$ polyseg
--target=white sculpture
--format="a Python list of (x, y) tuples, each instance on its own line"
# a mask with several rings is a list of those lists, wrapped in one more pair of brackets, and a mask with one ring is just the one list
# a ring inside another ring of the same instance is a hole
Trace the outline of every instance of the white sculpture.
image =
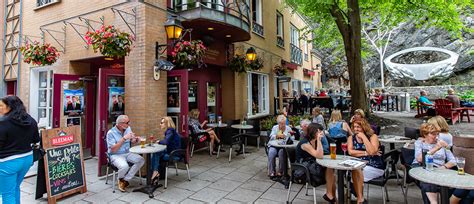
[[(394, 77), (399, 79), (404, 78), (410, 78), (418, 80), (425, 80), (437, 77), (441, 77), (442, 78), (447, 77), (453, 72), (454, 66), (457, 62), (459, 55), (451, 51), (445, 49), (432, 47), (414, 47), (397, 52), (391, 55), (384, 60), (384, 62), (388, 69)], [(423, 64), (403, 64), (395, 63), (391, 61), (394, 57), (407, 53), (416, 51), (433, 51), (445, 53), (449, 55), (449, 58), (436, 62), (429, 63)]]

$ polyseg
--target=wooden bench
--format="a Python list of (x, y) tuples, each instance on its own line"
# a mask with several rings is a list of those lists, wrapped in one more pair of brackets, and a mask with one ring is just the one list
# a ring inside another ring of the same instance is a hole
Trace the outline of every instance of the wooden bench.
[(446, 99), (439, 99), (435, 100), (435, 108), (437, 115), (439, 115), (446, 119), (449, 119), (453, 125), (460, 119), (461, 114), (461, 110), (454, 108), (452, 102)]
[(415, 97), (417, 102), (416, 101), (416, 105), (417, 115), (415, 115), (415, 118), (419, 118), (423, 117), (428, 116), (427, 109), (423, 108), (426, 106), (429, 106), (429, 104), (427, 104), (419, 102), (419, 97)]

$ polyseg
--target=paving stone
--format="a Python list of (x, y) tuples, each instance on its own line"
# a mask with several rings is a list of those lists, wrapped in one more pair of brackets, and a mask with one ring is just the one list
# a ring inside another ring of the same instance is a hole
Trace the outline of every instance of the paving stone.
[(84, 201), (85, 200), (81, 200), (73, 202), (75, 204), (92, 204), (92, 202)]
[(221, 199), (228, 194), (228, 192), (220, 190), (209, 188), (205, 188), (194, 194), (189, 197), (195, 200), (199, 200), (208, 203), (215, 203)]
[(157, 199), (165, 202), (172, 203), (177, 203), (185, 199), (191, 195), (195, 193), (194, 192), (187, 190), (177, 188), (173, 188), (171, 189), (167, 189), (157, 197), (154, 197)]
[(234, 190), (241, 185), (242, 185), (242, 183), (237, 181), (234, 181), (223, 178), (215, 182), (208, 186), (211, 188), (217, 189), (220, 190), (227, 191), (229, 192)]
[(142, 203), (150, 199), (147, 195), (141, 192), (132, 192), (125, 194), (117, 199), (124, 201), (128, 203)]
[(241, 188), (237, 188), (236, 190), (228, 194), (226, 197), (227, 198), (232, 200), (244, 202), (248, 203), (253, 202), (261, 196), (262, 192), (254, 191)]
[[(271, 200), (274, 202), (278, 202), (285, 201), (287, 198), (287, 190), (271, 188), (270, 187), (260, 198)], [(297, 192), (290, 191), (290, 199), (296, 196), (297, 194)]]
[(143, 203), (146, 204), (165, 204), (167, 203), (156, 199), (156, 197), (154, 198), (149, 200)]
[(85, 198), (83, 200), (94, 203), (107, 203), (120, 197), (123, 196), (124, 193), (121, 192), (117, 190), (116, 193), (113, 193), (111, 189), (93, 195)]
[(216, 203), (219, 204), (242, 204), (242, 202), (240, 202), (228, 199), (221, 199), (221, 200)]
[[(273, 200), (269, 200), (260, 198), (260, 199), (257, 200), (253, 203), (258, 204), (272, 204), (277, 203), (277, 202)], [(283, 203), (282, 201), (281, 203)]]
[(223, 174), (215, 172), (214, 172), (209, 171), (205, 172), (197, 176), (196, 178), (200, 180), (206, 180), (204, 181), (214, 182), (221, 178), (222, 177), (226, 175), (224, 174)]
[[(97, 193), (106, 191), (106, 189), (110, 189), (108, 191), (112, 192), (112, 182), (109, 182), (109, 184), (105, 184), (105, 182), (99, 182), (100, 181), (90, 184), (87, 185), (87, 190), (92, 192)], [(115, 186), (116, 192), (120, 191), (118, 189), (117, 183), (116, 181)]]
[(182, 189), (184, 189), (196, 192), (211, 184), (211, 182), (201, 180), (197, 179), (194, 179), (190, 181), (185, 181), (179, 184), (175, 186)]
[(240, 187), (245, 189), (257, 191), (264, 192), (273, 185), (273, 182), (266, 181), (254, 180), (250, 180), (241, 185)]
[(224, 174), (228, 174), (235, 171), (236, 169), (237, 171), (237, 168), (231, 167), (229, 167), (225, 164), (222, 165), (215, 168), (212, 168), (211, 171), (220, 173)]
[[(113, 200), (107, 203), (111, 204), (128, 204), (131, 202), (126, 202), (121, 200), (115, 199), (117, 200)], [(143, 202), (135, 202), (135, 204), (141, 203)]]
[(92, 192), (89, 191), (81, 194), (75, 194), (59, 200), (58, 199), (58, 203), (73, 203), (73, 202), (81, 200), (87, 197), (89, 197), (95, 194), (96, 193)]
[(182, 204), (196, 204), (205, 203), (197, 200), (189, 199), (187, 199), (179, 203)]
[(226, 179), (232, 180), (240, 182), (244, 182), (253, 177), (253, 176), (254, 175), (245, 173), (237, 172), (233, 172), (225, 176)]

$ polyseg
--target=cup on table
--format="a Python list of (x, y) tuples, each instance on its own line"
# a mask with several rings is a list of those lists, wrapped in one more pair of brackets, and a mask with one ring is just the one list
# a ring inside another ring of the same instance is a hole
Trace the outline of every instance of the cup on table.
[(465, 175), (464, 169), (465, 163), (465, 158), (463, 157), (456, 157), (456, 162), (458, 170), (458, 175)]
[(145, 148), (146, 138), (145, 136), (141, 136), (140, 138), (140, 142), (141, 148)]
[(148, 139), (149, 141), (148, 142), (149, 144), (147, 145), (151, 146), (152, 146), (152, 145), (154, 141), (154, 135), (150, 135)]
[(330, 155), (331, 159), (336, 159), (336, 144), (334, 143), (330, 143)]

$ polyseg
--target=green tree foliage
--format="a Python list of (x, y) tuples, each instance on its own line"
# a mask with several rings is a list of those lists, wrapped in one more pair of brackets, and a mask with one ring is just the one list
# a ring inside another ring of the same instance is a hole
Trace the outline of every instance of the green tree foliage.
[[(455, 36), (460, 37), (463, 27), (461, 20), (459, 17), (463, 12), (470, 12), (471, 0), (366, 0), (286, 0), (287, 4), (310, 19), (316, 28), (312, 31), (314, 34), (314, 42), (316, 46), (321, 48), (332, 47), (339, 45), (344, 45), (345, 56), (347, 61), (351, 88), (353, 109), (360, 108), (367, 111), (368, 110), (365, 82), (365, 78), (363, 74), (361, 58), (363, 43), (361, 39), (361, 25), (376, 18), (387, 20), (388, 25), (395, 25), (401, 22), (412, 21), (418, 26), (431, 26), (440, 27), (445, 29)], [(472, 28), (468, 28), (468, 32), (472, 32)]]

